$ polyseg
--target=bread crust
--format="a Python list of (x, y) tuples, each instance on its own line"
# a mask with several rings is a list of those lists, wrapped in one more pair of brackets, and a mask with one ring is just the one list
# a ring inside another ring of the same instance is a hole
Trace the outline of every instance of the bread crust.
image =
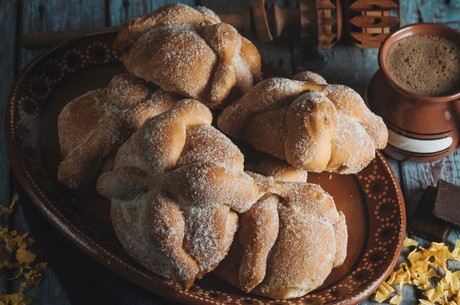
[(62, 159), (58, 169), (58, 179), (69, 188), (75, 189), (87, 185), (94, 180), (102, 170), (109, 170), (118, 148), (126, 141), (131, 134), (140, 128), (147, 119), (169, 109), (179, 98), (174, 95), (151, 87), (144, 81), (126, 73), (114, 77), (106, 88), (90, 91), (68, 103), (59, 114), (58, 121), (58, 133)]
[(240, 151), (230, 140), (211, 125), (212, 115), (207, 107), (195, 100), (180, 100), (167, 111), (150, 119), (119, 148), (113, 170), (100, 176), (97, 183), (97, 189), (99, 193), (111, 199), (111, 212), (113, 225), (121, 243), (125, 250), (145, 267), (160, 275), (182, 283), (185, 288), (190, 287), (194, 281), (215, 268), (228, 252), (238, 225), (238, 218), (236, 212), (246, 212), (260, 196), (259, 190), (252, 177), (243, 171), (243, 157)]
[(301, 177), (296, 183), (291, 176), (290, 183), (252, 173), (260, 189), (266, 193), (247, 211), (241, 217), (240, 226), (237, 234), (238, 238), (233, 244), (228, 256), (224, 259), (216, 270), (217, 275), (232, 284), (246, 291), (271, 298), (284, 299), (299, 297), (315, 289), (321, 285), (334, 267), (340, 266), (346, 257), (347, 235), (346, 221), (344, 215), (337, 211), (332, 197), (317, 185), (306, 183)]
[(123, 25), (116, 38), (115, 45), (123, 53), (122, 58), (126, 68), (134, 75), (159, 85), (162, 89), (199, 100), (209, 107), (215, 108), (225, 101), (231, 92), (239, 96), (248, 90), (255, 83), (261, 79), (261, 61), (259, 52), (251, 42), (244, 38), (229, 24), (221, 23), (219, 18), (212, 11), (202, 8), (194, 8), (181, 4), (164, 7), (146, 16), (134, 19)]
[(369, 110), (360, 96), (352, 89), (343, 85), (330, 85), (319, 75), (312, 72), (303, 72), (292, 79), (280, 78), (269, 78), (257, 84), (241, 98), (224, 109), (218, 120), (218, 126), (224, 133), (248, 143), (256, 149), (287, 161), (291, 165), (305, 170), (317, 172), (327, 171), (347, 174), (360, 172), (375, 156), (375, 150), (385, 148), (388, 137), (388, 132), (382, 119)]

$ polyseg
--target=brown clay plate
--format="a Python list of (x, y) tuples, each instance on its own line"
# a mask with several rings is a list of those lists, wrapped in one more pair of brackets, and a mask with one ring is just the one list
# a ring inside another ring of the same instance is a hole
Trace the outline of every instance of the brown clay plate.
[(198, 281), (190, 290), (184, 291), (176, 284), (150, 272), (139, 265), (124, 252), (113, 231), (109, 214), (109, 202), (96, 194), (93, 187), (77, 191), (69, 191), (55, 179), (60, 158), (57, 131), (57, 117), (64, 105), (84, 92), (107, 85), (112, 76), (124, 71), (117, 52), (111, 48), (115, 33), (106, 33), (88, 36), (63, 44), (45, 53), (29, 65), (18, 78), (11, 94), (6, 116), (6, 130), (7, 146), (13, 169), (24, 189), (41, 212), (62, 234), (99, 262), (120, 275), (157, 294), (183, 303), (196, 304), (356, 304), (370, 295), (386, 277), (393, 268), (401, 249), (405, 231), (405, 215), (404, 204), (400, 189), (386, 161), (380, 152), (367, 168), (355, 175), (311, 174), (308, 181), (319, 184), (334, 197), (338, 208), (346, 214), (349, 232), (348, 256), (343, 266), (333, 270), (323, 286), (304, 297), (290, 300), (273, 300), (244, 293), (217, 279), (211, 273)]

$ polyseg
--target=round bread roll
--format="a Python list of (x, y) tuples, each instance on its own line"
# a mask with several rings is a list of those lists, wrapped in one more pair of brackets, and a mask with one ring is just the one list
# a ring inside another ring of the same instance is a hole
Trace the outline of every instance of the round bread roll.
[[(272, 298), (281, 299), (300, 297), (317, 288), (321, 285), (330, 273), (333, 267), (339, 266), (345, 261), (347, 244), (347, 229), (344, 214), (337, 211), (332, 197), (317, 185), (306, 183), (302, 177), (296, 182), (292, 175), (275, 178), (252, 174), (260, 188), (265, 194), (247, 211), (240, 218), (240, 224), (236, 238), (228, 254), (215, 271), (218, 276), (245, 291)], [(279, 162), (272, 170), (279, 172), (280, 167)], [(284, 167), (289, 171), (289, 166)], [(262, 168), (267, 169), (266, 165)]]
[(218, 16), (211, 11), (201, 7), (192, 8), (183, 4), (174, 4), (159, 9), (144, 17), (134, 19), (123, 25), (115, 41), (115, 46), (123, 52), (122, 59), (128, 71), (136, 76), (159, 85), (162, 89), (200, 100), (209, 107), (216, 107), (224, 101), (230, 94), (238, 96), (247, 91), (261, 78), (261, 62), (259, 53), (253, 44), (242, 36), (230, 25), (221, 22)]
[(126, 252), (148, 269), (167, 278), (171, 278), (189, 288), (194, 281), (215, 268), (228, 252), (238, 225), (238, 218), (236, 212), (242, 213), (249, 209), (261, 195), (252, 177), (243, 171), (243, 156), (239, 150), (227, 137), (211, 126), (212, 115), (206, 106), (194, 100), (180, 100), (167, 111), (150, 119), (120, 147), (116, 157), (113, 170), (100, 176), (97, 183), (97, 189), (100, 194), (111, 199), (111, 211), (112, 223), (119, 239)]
[(102, 169), (110, 169), (114, 157), (121, 144), (149, 118), (167, 110), (179, 99), (173, 94), (151, 88), (145, 81), (128, 74), (122, 74), (114, 77), (106, 88), (90, 91), (67, 104), (60, 113), (58, 119), (58, 132), (62, 158), (58, 171), (58, 180), (69, 188), (75, 189), (88, 184), (95, 179)]
[(270, 78), (257, 84), (241, 98), (225, 108), (218, 120), (219, 129), (230, 136), (243, 140), (258, 150), (284, 160), (295, 167), (314, 172), (331, 171), (345, 174), (356, 173), (363, 169), (375, 156), (375, 149), (383, 149), (386, 145), (388, 137), (387, 129), (382, 119), (371, 112), (357, 92), (345, 85), (328, 85), (322, 77), (312, 72), (303, 72), (292, 79), (280, 78)]

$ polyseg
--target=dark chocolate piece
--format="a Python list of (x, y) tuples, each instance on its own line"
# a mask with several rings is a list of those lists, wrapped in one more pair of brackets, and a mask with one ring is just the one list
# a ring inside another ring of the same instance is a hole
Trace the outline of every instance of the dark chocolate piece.
[(460, 228), (460, 186), (455, 185), (440, 179), (437, 186), (437, 194), (434, 206), (433, 212), (436, 217), (445, 221), (459, 228)]
[(444, 221), (437, 218), (433, 215), (434, 202), (436, 198), (437, 191), (435, 187), (428, 186), (423, 195), (417, 207), (415, 212), (410, 221), (408, 229), (409, 232), (415, 235), (423, 238), (429, 241), (440, 242), (446, 242), (451, 230), (450, 225)]

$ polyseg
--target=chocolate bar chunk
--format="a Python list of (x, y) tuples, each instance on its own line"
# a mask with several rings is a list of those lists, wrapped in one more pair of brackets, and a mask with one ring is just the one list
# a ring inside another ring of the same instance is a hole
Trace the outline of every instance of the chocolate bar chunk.
[(442, 242), (446, 242), (451, 230), (450, 225), (444, 221), (435, 217), (433, 213), (434, 204), (438, 190), (435, 187), (429, 186), (425, 191), (418, 205), (414, 214), (411, 219), (408, 227), (408, 231), (413, 234), (429, 241)]
[(459, 228), (460, 228), (460, 186), (455, 185), (450, 183), (443, 180), (439, 180), (437, 187), (437, 194), (434, 206), (433, 212), (436, 217), (441, 219)]

